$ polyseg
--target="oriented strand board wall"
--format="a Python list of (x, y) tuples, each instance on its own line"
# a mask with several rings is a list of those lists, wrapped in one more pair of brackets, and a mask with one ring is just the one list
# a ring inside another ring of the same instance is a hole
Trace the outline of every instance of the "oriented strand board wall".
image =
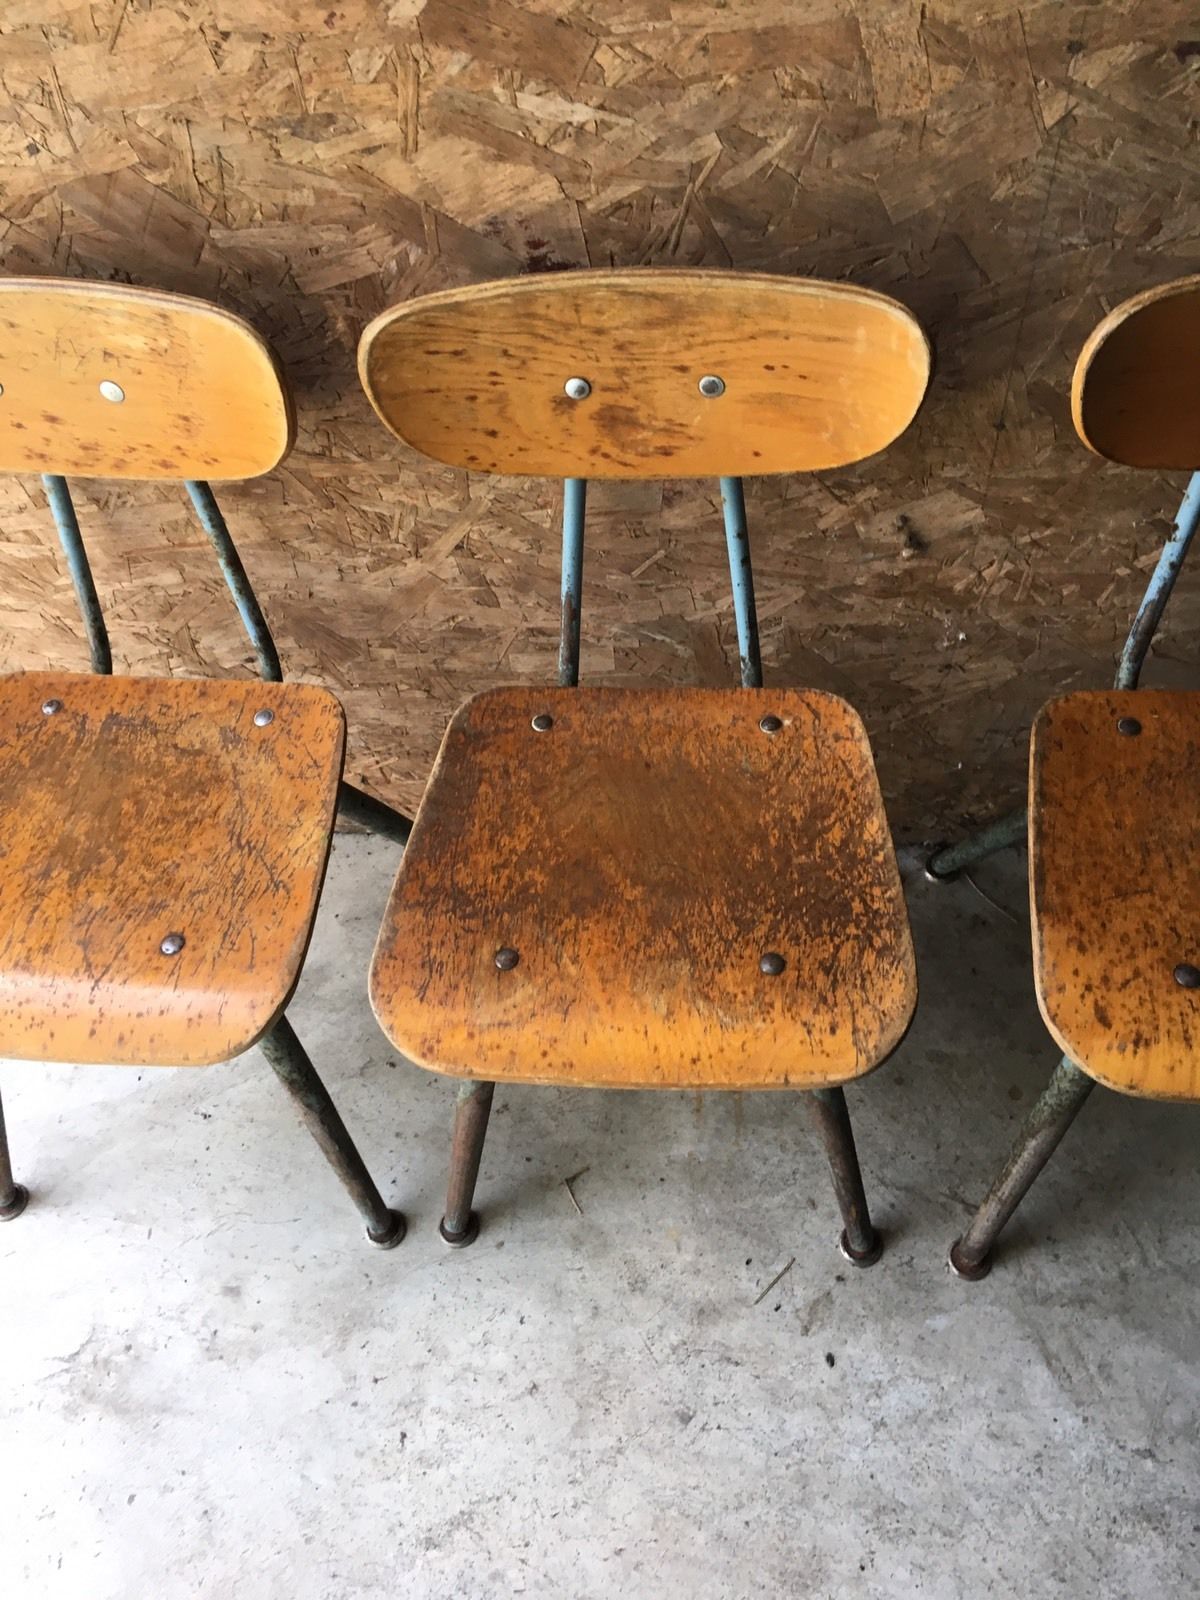
[[(1106, 466), (1085, 454), (1068, 425), (1067, 378), (1084, 333), (1117, 298), (1197, 268), (1199, 15), (1194, 3), (905, 4), (905, 0), (333, 0), (5, 0), (0, 9), (0, 250), (4, 270), (119, 278), (204, 294), (244, 313), (275, 342), (299, 393), (301, 443), (281, 472), (224, 497), (291, 672), (335, 685), (352, 717), (351, 772), (393, 801), (414, 804), (450, 707), (486, 683), (552, 675), (557, 614), (556, 489), (543, 483), (491, 483), (421, 463), (389, 441), (356, 389), (352, 356), (360, 326), (389, 301), (453, 283), (572, 265), (690, 263), (842, 277), (901, 296), (925, 321), (939, 352), (933, 392), (912, 434), (891, 453), (852, 472), (759, 481), (749, 491), (768, 680), (842, 690), (868, 717), (897, 831), (910, 838), (1012, 798), (1021, 787), (1026, 726), (1038, 701), (1057, 689), (1102, 682), (1181, 485)], [(737, 666), (715, 485), (671, 482), (594, 492), (585, 599), (585, 679), (730, 682)], [(246, 671), (249, 655), (182, 502), (148, 488), (78, 487), (120, 671)], [(37, 485), (0, 489), (0, 653), (10, 666), (86, 661)], [(1149, 680), (1194, 683), (1200, 607), (1185, 585)]]

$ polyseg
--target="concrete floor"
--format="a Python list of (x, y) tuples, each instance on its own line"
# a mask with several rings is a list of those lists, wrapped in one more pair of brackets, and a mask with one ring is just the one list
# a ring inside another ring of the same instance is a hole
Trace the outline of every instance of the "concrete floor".
[(870, 1198), (889, 1247), (879, 1267), (858, 1272), (841, 1261), (828, 1173), (794, 1098), (517, 1091), (498, 1092), (479, 1194), (486, 1229), (473, 1250), (448, 1253), (437, 1236), (452, 1088), (394, 1058), (370, 1016), (364, 975), (397, 853), (374, 840), (339, 840), (312, 953), (292, 1015), (383, 1186), (410, 1215), (410, 1238), (394, 1253), (376, 1253), (259, 1055), (201, 1072), (7, 1065), (1, 1074), (15, 1162), (35, 1197), (22, 1219), (0, 1228), (0, 1593), (8, 1600), (166, 1600), (207, 1595), (253, 1600), (541, 1597), (1074, 1597), (1191, 1597), (1200, 1586), (1200, 1231), (1195, 1153), (1200, 1112), (1125, 1101), (1099, 1090), (1008, 1233), (1002, 1264), (978, 1286), (949, 1278), (943, 1255), (1056, 1058), (1031, 995), (1020, 858), (994, 859), (976, 873), (998, 910), (966, 883), (937, 888), (908, 877), (924, 985), (917, 1023), (893, 1062), (849, 1094)]

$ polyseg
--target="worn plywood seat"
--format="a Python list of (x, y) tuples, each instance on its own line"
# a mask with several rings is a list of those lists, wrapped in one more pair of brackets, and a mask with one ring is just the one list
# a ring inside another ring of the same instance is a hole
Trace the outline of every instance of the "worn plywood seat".
[(1067, 1056), (1093, 1078), (1125, 1093), (1159, 1099), (1200, 1100), (1200, 817), (1200, 693), (1140, 690), (1078, 693), (1049, 702), (1034, 724), (1030, 773), (1031, 902), (1037, 994), (1046, 1025)]
[(890, 1053), (907, 1028), (916, 999), (915, 965), (902, 893), (865, 730), (853, 709), (834, 695), (801, 691), (583, 689), (485, 691), (460, 709), (449, 726), (389, 904), (371, 973), (372, 1002), (387, 1033), (412, 1060), (443, 1073), (527, 1082), (647, 1088), (809, 1088), (844, 1083), (869, 1071)]
[(301, 971), (325, 869), (345, 742), (341, 706), (329, 691), (312, 686), (29, 673), (0, 680), (0, 1056), (73, 1062), (198, 1065), (228, 1059), (254, 1044), (280, 1016)]

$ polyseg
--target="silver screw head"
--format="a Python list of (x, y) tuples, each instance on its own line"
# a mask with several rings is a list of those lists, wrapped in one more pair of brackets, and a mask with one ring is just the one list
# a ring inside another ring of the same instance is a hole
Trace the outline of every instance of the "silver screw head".
[(773, 734), (779, 732), (783, 726), (782, 720), (777, 715), (769, 714), (761, 718), (759, 724), (760, 730), (768, 734)]
[(1182, 987), (1191, 989), (1200, 988), (1200, 967), (1187, 963), (1181, 963), (1175, 967), (1173, 974), (1176, 982)]
[(178, 932), (170, 932), (160, 942), (160, 952), (167, 956), (174, 956), (180, 953), (186, 942), (183, 934)]
[(1123, 717), (1117, 720), (1117, 731), (1121, 734), (1127, 736), (1139, 736), (1143, 727), (1138, 719), (1131, 717)]
[(551, 715), (547, 713), (538, 713), (532, 718), (531, 725), (535, 731), (547, 731), (553, 727), (553, 719)]
[(512, 947), (504, 946), (497, 949), (494, 958), (495, 966), (501, 971), (510, 971), (516, 967), (520, 959), (518, 951)]
[(701, 377), (698, 384), (699, 391), (705, 398), (713, 398), (721, 396), (725, 391), (725, 384), (722, 378), (716, 375), (709, 374)]
[(592, 387), (588, 379), (578, 376), (567, 378), (564, 384), (564, 392), (571, 400), (582, 400), (588, 398), (592, 391)]
[(761, 956), (759, 964), (760, 971), (765, 975), (772, 976), (778, 976), (785, 970), (786, 962), (783, 956), (779, 952), (769, 951)]
[(61, 700), (54, 698), (50, 698), (43, 702), (41, 709), (43, 714), (47, 716), (51, 716), (56, 714), (63, 709), (63, 704)]
[(119, 384), (110, 380), (102, 380), (99, 385), (99, 391), (102, 397), (111, 403), (122, 403), (125, 399), (125, 391)]
[(254, 713), (253, 720), (256, 726), (264, 727), (273, 722), (275, 713), (270, 708), (261, 708)]

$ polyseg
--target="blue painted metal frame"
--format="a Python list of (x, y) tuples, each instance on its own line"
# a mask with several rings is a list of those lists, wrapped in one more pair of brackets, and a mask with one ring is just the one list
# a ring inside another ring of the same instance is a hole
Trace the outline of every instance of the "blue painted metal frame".
[(723, 477), (719, 479), (739, 649), (741, 682), (743, 687), (762, 687), (763, 679), (747, 520), (742, 480), (738, 477)]
[[(186, 479), (185, 488), (212, 547), (258, 661), (260, 675), (265, 681), (282, 682), (283, 676), (281, 663), (271, 631), (209, 483)], [(93, 672), (112, 674), (111, 650), (103, 615), (67, 481), (60, 475), (44, 475), (42, 479), (68, 563), (89, 643)], [(338, 795), (338, 811), (374, 832), (405, 845), (412, 830), (412, 819), (342, 779)], [(578, 620), (576, 615), (576, 663), (578, 650)]]
[(89, 645), (92, 672), (108, 676), (112, 672), (111, 649), (103, 614), (66, 477), (45, 473), (42, 481), (70, 572)]
[(561, 686), (576, 687), (579, 679), (583, 558), (587, 479), (569, 478), (564, 481), (563, 524), (561, 578), (561, 624), (558, 669), (558, 681)]
[[(1170, 534), (1163, 547), (1121, 653), (1113, 686), (1119, 690), (1135, 690), (1151, 643), (1158, 628), (1192, 542), (1200, 526), (1200, 472), (1192, 473)], [(937, 848), (926, 860), (926, 875), (935, 880), (948, 880), (967, 867), (1006, 846), (1021, 841), (1027, 834), (1027, 810), (1023, 807), (1000, 818), (954, 846)]]

